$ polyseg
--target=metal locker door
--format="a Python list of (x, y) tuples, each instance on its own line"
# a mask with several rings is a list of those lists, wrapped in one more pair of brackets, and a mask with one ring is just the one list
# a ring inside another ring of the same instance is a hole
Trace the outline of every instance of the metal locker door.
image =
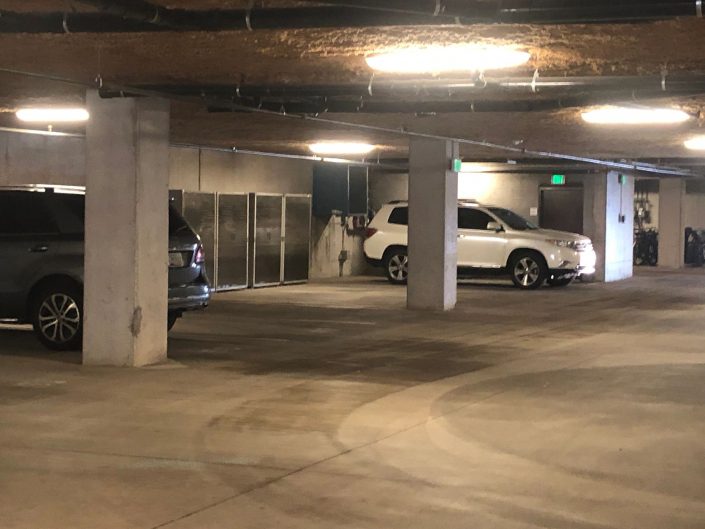
[(311, 232), (311, 195), (285, 195), (284, 232), (284, 274), (283, 279), (284, 283), (306, 282), (309, 277), (310, 244)]
[(246, 194), (218, 194), (217, 199), (218, 203), (217, 256), (217, 265), (218, 281), (216, 286), (217, 290), (229, 290), (247, 287), (248, 249), (248, 198)]
[(254, 233), (254, 240), (252, 256), (253, 262), (253, 271), (252, 284), (256, 287), (277, 285), (282, 283), (282, 229), (283, 195), (254, 194), (254, 225), (251, 229)]
[(210, 281), (213, 286), (217, 285), (217, 270), (215, 256), (215, 250), (217, 242), (216, 235), (216, 197), (214, 193), (189, 192), (184, 192), (183, 197), (183, 215), (188, 222), (200, 237), (203, 245), (206, 258), (206, 270)]

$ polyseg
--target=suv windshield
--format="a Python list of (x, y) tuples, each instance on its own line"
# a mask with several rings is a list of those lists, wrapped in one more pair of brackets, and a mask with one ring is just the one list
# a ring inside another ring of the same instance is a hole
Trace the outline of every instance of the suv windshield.
[(487, 208), (504, 223), (512, 229), (522, 231), (539, 229), (537, 226), (512, 211), (502, 208)]

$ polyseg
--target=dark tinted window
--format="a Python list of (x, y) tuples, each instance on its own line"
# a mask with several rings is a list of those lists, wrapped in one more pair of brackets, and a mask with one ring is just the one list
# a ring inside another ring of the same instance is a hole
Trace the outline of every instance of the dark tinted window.
[(57, 233), (58, 229), (52, 215), (44, 202), (44, 193), (36, 192), (0, 192), (0, 234), (44, 234)]
[(85, 196), (82, 194), (69, 194), (57, 193), (53, 195), (47, 195), (48, 200), (54, 212), (58, 225), (60, 231), (65, 234), (80, 234), (84, 233), (85, 206)]
[(189, 229), (188, 225), (182, 216), (178, 213), (174, 207), (170, 203), (169, 210), (169, 235), (174, 235), (179, 232)]
[(398, 207), (393, 210), (390, 215), (388, 221), (390, 224), (403, 225), (408, 225), (408, 207)]
[(462, 229), (487, 230), (488, 223), (493, 222), (497, 222), (485, 212), (472, 208), (458, 208), (458, 227)]
[(511, 228), (517, 230), (521, 231), (538, 229), (538, 227), (514, 212), (503, 208), (490, 208), (490, 211), (498, 217)]

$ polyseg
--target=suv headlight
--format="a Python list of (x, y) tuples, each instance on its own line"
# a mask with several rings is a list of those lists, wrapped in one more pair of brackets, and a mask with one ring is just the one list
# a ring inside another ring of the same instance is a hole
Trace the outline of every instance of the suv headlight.
[(573, 241), (561, 240), (547, 240), (546, 242), (550, 244), (552, 244), (559, 247), (563, 247), (570, 248), (574, 247), (574, 243)]

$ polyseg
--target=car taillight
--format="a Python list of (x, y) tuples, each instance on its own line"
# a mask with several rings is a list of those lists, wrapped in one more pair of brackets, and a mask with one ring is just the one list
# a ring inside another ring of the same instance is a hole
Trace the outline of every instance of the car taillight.
[(369, 238), (376, 234), (378, 230), (377, 229), (368, 227), (367, 229), (366, 227), (366, 238)]
[(195, 263), (198, 264), (203, 264), (205, 261), (205, 253), (203, 248), (200, 244), (197, 248), (195, 256)]

